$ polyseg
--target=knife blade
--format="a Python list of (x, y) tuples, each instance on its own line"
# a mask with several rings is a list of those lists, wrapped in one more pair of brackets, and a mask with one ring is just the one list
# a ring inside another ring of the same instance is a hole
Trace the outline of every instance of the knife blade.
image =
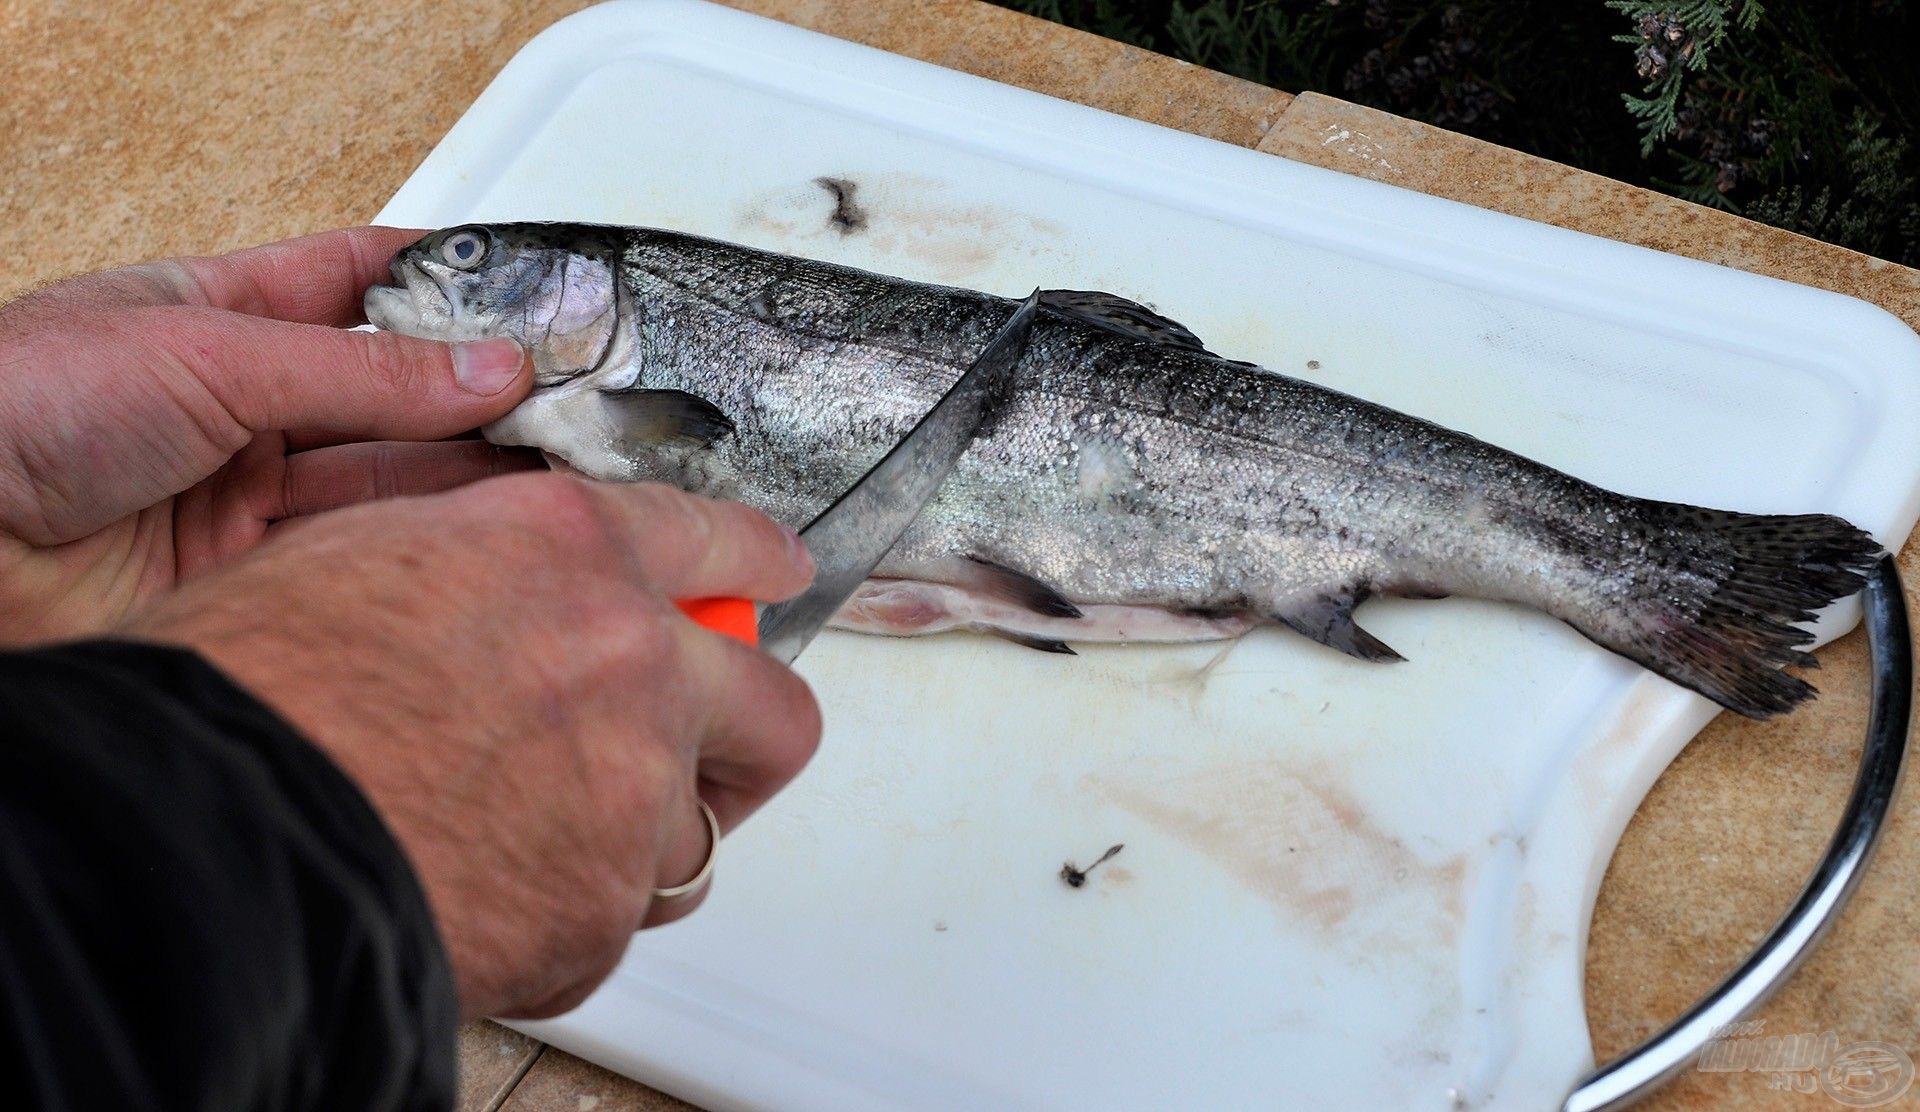
[(793, 600), (768, 606), (760, 614), (756, 633), (762, 649), (784, 663), (791, 663), (857, 589), (937, 493), (951, 471), (1005, 396), (1013, 371), (1024, 354), (1040, 299), (1037, 288), (1015, 311), (966, 371), (900, 442), (800, 533), (816, 566), (814, 584)]

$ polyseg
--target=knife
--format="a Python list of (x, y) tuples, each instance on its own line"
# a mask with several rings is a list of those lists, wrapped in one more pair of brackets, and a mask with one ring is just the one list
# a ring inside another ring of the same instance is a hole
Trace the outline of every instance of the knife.
[(759, 647), (783, 663), (791, 663), (847, 601), (937, 493), (950, 472), (1005, 397), (1012, 373), (1025, 351), (1039, 303), (1037, 288), (1016, 310), (960, 378), (899, 443), (799, 534), (816, 564), (816, 579), (799, 597), (763, 608), (755, 623), (753, 604), (745, 599), (715, 598), (681, 601), (677, 605), (700, 625)]

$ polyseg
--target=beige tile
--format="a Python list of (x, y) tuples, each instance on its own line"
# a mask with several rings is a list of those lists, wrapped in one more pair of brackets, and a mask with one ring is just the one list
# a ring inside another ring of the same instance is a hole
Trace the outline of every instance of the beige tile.
[(176, 0), (161, 4), (5, 4), (0, 26), (8, 71), (0, 95), (0, 224), (8, 230), (8, 264), (0, 270), (0, 298), (55, 276), (168, 254), (222, 250), (365, 220), (380, 208), (510, 56), (537, 31), (585, 3), (581, 0), (485, 0), (452, 5), (405, 2), (366, 5), (345, 0), (276, 3)]
[(459, 1089), (455, 1107), (456, 1112), (494, 1112), (543, 1050), (543, 1044), (530, 1037), (485, 1020), (466, 1023), (459, 1030)]
[(1315, 93), (1295, 97), (1277, 125), (1269, 130), (1257, 149), (1292, 159), (1555, 225), (1832, 290), (1878, 304), (1920, 328), (1920, 272), (1825, 243), (1432, 126)]
[[(0, 42), (9, 61), (0, 103), (0, 226), (9, 229), (8, 265), (0, 270), (0, 300), (55, 277), (170, 254), (212, 252), (366, 220), (380, 208), (509, 58), (539, 30), (586, 4), (584, 0), (473, 0), (452, 6), (408, 0), (376, 5), (330, 0), (300, 4), (179, 0), (154, 5), (18, 4), (0, 5)], [(736, 0), (736, 6), (916, 57), (1243, 145), (1256, 142), (1289, 101), (1287, 95), (972, 0)]]
[(950, 68), (1238, 145), (1253, 146), (1292, 99), (1289, 94), (975, 0), (924, 0), (920, 2), (853, 0), (721, 0), (732, 6)]
[(500, 1112), (689, 1112), (696, 1107), (565, 1053), (549, 1048), (516, 1088)]

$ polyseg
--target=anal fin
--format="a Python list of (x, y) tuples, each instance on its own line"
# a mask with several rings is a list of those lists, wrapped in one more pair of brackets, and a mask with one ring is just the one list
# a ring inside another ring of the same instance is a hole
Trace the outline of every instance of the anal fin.
[(684, 391), (631, 388), (602, 391), (601, 395), (616, 412), (616, 426), (624, 440), (651, 447), (667, 446), (701, 448), (710, 447), (733, 432), (736, 424), (722, 411), (706, 399)]
[(1405, 657), (1354, 623), (1353, 610), (1369, 595), (1364, 586), (1302, 596), (1273, 615), (1276, 619), (1306, 637), (1362, 660), (1385, 663), (1404, 661)]

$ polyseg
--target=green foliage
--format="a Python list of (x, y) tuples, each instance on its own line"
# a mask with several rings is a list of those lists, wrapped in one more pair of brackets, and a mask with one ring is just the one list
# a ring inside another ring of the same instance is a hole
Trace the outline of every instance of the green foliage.
[(1920, 123), (1920, 71), (1907, 44), (1920, 38), (1920, 18), (1904, 0), (1304, 0), (997, 0), (1009, 6), (1281, 89), (1318, 91), (1421, 120), (1913, 265), (1920, 265), (1920, 154), (1908, 139)]
[(1258, 0), (1209, 0), (1192, 7), (1176, 4), (1169, 13), (1165, 31), (1177, 57), (1203, 59), (1209, 68), (1254, 80), (1270, 72), (1331, 75), (1333, 9), (1324, 5), (1293, 13), (1275, 3)]
[(1811, 197), (1800, 183), (1779, 186), (1750, 204), (1746, 213), (1752, 218), (1819, 239), (1850, 245), (1868, 253), (1892, 257), (1913, 257), (1920, 228), (1920, 209), (1912, 204), (1917, 179), (1910, 168), (1908, 139), (1879, 135), (1879, 125), (1865, 110), (1857, 111), (1849, 126), (1843, 155), (1853, 184), (1838, 200), (1832, 185), (1823, 185)]
[(1151, 40), (1134, 17), (1139, 5), (1119, 0), (1023, 0), (1002, 5), (1055, 22), (1085, 30), (1108, 38), (1138, 46), (1151, 46)]
[(1636, 45), (1636, 72), (1648, 81), (1643, 96), (1621, 94), (1631, 114), (1640, 120), (1643, 155), (1651, 154), (1659, 142), (1677, 130), (1679, 98), (1685, 73), (1704, 68), (1712, 51), (1723, 42), (1736, 22), (1742, 31), (1753, 31), (1764, 12), (1760, 0), (1727, 0), (1606, 0), (1605, 7), (1625, 14), (1634, 24), (1636, 33), (1615, 35), (1613, 41)]

